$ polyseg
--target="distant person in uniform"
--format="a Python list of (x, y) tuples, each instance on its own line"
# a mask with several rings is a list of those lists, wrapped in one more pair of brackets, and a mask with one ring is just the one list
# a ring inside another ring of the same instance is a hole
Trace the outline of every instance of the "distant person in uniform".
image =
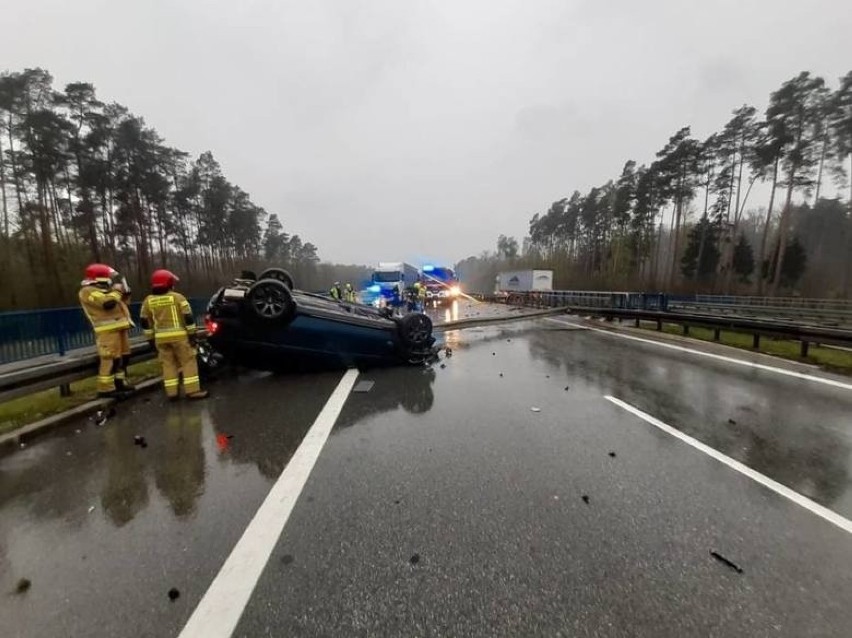
[(336, 281), (330, 289), (330, 294), (331, 298), (337, 300), (341, 300), (342, 296), (342, 292), (340, 282)]
[(356, 303), (356, 294), (353, 288), (352, 284), (347, 282), (344, 288), (344, 297), (346, 302), (352, 303)]

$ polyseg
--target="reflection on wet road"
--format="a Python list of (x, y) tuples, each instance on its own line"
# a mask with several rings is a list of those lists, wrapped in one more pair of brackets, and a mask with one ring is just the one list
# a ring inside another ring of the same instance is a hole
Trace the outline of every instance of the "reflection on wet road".
[[(551, 322), (527, 322), (439, 334), (454, 354), (432, 367), (364, 371), (359, 378), (376, 383), (369, 391), (350, 395), (249, 602), (235, 635), (844, 635), (852, 616), (842, 592), (852, 591), (852, 537), (602, 399), (612, 394), (844, 516), (852, 518), (852, 392), (614, 338)], [(339, 381), (340, 373), (293, 376), (247, 374), (220, 379), (207, 403), (169, 405), (153, 394), (119, 406), (119, 414), (102, 427), (81, 421), (0, 458), (0, 636), (109, 635), (175, 635), (186, 621)], [(432, 311), (460, 319), (510, 309), (465, 303)], [(739, 575), (709, 556), (714, 549), (745, 568)], [(27, 594), (11, 594), (22, 577), (33, 581)], [(182, 595), (172, 603), (166, 593), (174, 586)], [(146, 437), (146, 448), (133, 443), (136, 435)]]
[[(117, 416), (99, 428), (89, 421), (66, 429), (0, 459), (0, 591), (11, 592), (22, 577), (33, 582), (27, 597), (0, 596), (0, 636), (108, 635), (171, 635), (178, 631), (315, 418), (340, 376), (335, 373), (300, 378), (253, 375), (217, 382), (215, 398), (203, 404), (167, 404), (157, 395), (119, 406)], [(166, 593), (175, 586), (183, 595), (171, 604)], [(133, 443), (136, 435), (145, 437), (147, 448)]]

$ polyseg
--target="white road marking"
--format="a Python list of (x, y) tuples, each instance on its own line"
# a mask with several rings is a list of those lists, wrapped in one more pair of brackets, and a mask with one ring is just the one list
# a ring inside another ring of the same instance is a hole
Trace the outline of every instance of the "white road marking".
[(232, 635), (305, 484), (358, 376), (358, 370), (350, 369), (344, 375), (280, 476), (235, 546), (180, 634), (180, 638), (226, 638)]
[[(615, 337), (654, 345), (673, 350), (692, 354), (739, 365), (741, 365), (830, 386), (847, 390), (852, 390), (852, 384), (817, 376), (740, 359), (693, 349), (668, 343), (588, 326), (583, 326), (587, 330)], [(556, 319), (546, 319), (544, 320), (565, 325), (571, 325)]]
[(852, 521), (815, 502), (804, 496), (693, 438), (633, 406), (617, 398), (607, 395), (607, 400), (682, 441), (746, 476), (849, 533), (852, 533)]

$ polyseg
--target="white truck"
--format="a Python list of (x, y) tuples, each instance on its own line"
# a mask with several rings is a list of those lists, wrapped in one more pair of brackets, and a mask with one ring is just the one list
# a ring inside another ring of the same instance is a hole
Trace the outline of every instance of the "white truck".
[(542, 291), (551, 291), (553, 288), (553, 270), (523, 270), (521, 271), (509, 271), (499, 273), (496, 279), (495, 293), (500, 293)]
[(420, 274), (416, 267), (404, 262), (380, 262), (372, 275), (372, 283), (368, 290), (371, 294), (374, 304), (384, 305), (385, 303), (394, 305), (401, 304), (404, 298), (404, 291), (418, 281)]

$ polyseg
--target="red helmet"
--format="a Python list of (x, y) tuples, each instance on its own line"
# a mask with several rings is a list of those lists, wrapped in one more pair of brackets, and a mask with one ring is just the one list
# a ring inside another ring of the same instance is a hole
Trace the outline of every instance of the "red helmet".
[(113, 268), (107, 265), (98, 263), (94, 263), (86, 267), (85, 272), (85, 279), (100, 282), (110, 282), (115, 272)]
[(163, 269), (159, 269), (154, 271), (151, 278), (151, 284), (152, 288), (171, 288), (180, 280), (175, 274), (168, 270)]

